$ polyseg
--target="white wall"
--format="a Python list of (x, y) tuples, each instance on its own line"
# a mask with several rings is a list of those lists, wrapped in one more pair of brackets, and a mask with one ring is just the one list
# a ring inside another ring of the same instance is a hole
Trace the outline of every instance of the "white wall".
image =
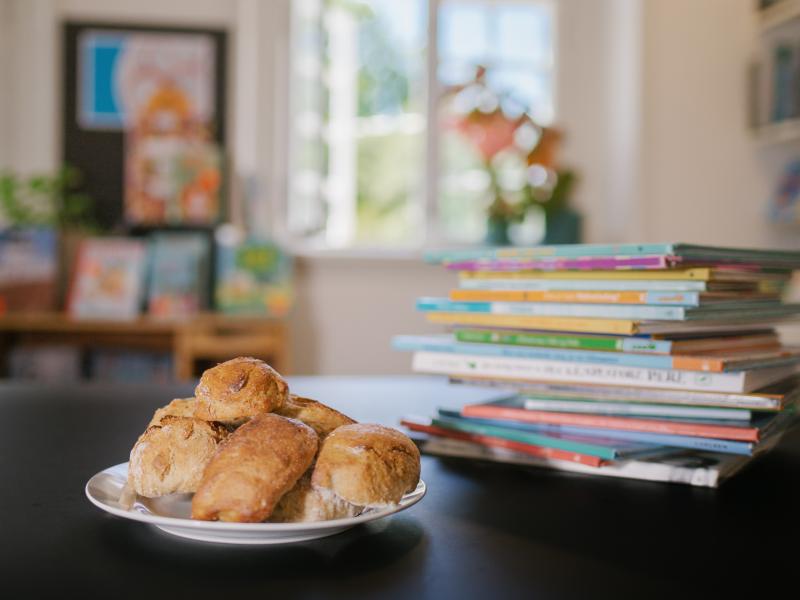
[(646, 116), (643, 142), (645, 175), (642, 202), (647, 224), (645, 237), (650, 240), (681, 240), (713, 244), (800, 247), (800, 230), (772, 225), (766, 219), (767, 202), (775, 187), (778, 174), (786, 161), (798, 151), (798, 144), (766, 149), (754, 143), (747, 130), (746, 65), (758, 49), (757, 21), (752, 0), (659, 0), (646, 3), (644, 28), (645, 36), (644, 112)]

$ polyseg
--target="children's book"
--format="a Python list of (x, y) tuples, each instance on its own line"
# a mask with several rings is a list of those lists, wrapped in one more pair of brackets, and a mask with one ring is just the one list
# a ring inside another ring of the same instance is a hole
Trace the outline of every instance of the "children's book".
[(595, 384), (738, 393), (753, 391), (792, 375), (795, 371), (794, 365), (724, 373), (715, 373), (670, 369), (659, 369), (588, 363), (572, 363), (561, 361), (525, 358), (486, 356), (474, 354), (457, 354), (441, 352), (418, 351), (413, 354), (412, 368), (415, 372), (447, 375), (455, 377), (480, 377), (523, 382), (567, 382), (577, 384)]
[(231, 314), (255, 314), (282, 317), (289, 313), (293, 300), (292, 279), (292, 259), (273, 243), (252, 238), (244, 241), (218, 241), (215, 302), (218, 310)]
[(742, 316), (765, 315), (789, 315), (800, 314), (800, 304), (783, 304), (773, 301), (744, 301), (721, 305), (710, 305), (706, 307), (664, 306), (569, 303), (543, 302), (455, 302), (445, 298), (422, 297), (417, 302), (417, 310), (424, 312), (465, 313), (543, 317), (565, 317), (637, 320), (683, 320), (732, 319)]
[(450, 292), (449, 300), (453, 302), (504, 302), (537, 303), (567, 303), (657, 305), (697, 307), (709, 305), (724, 306), (744, 301), (751, 302), (757, 307), (759, 302), (775, 304), (780, 300), (777, 294), (767, 294), (740, 292), (705, 292), (689, 291), (683, 292), (651, 291), (610, 291), (594, 290), (590, 291), (570, 290), (537, 291), (511, 290), (478, 290), (456, 289)]
[(188, 317), (208, 308), (209, 271), (210, 267), (210, 248), (207, 236), (197, 233), (156, 233), (151, 235), (150, 269), (148, 303), (148, 312), (155, 317), (170, 318)]
[(470, 441), (436, 436), (421, 443), (422, 453), (436, 456), (486, 461), (557, 470), (581, 474), (690, 485), (700, 487), (716, 488), (750, 462), (750, 457), (693, 450), (678, 450), (663, 456), (646, 457), (617, 461), (599, 467), (587, 466), (577, 462), (532, 456), (509, 449), (484, 445)]
[(800, 381), (796, 375), (753, 392), (744, 394), (693, 390), (675, 390), (626, 386), (604, 385), (564, 382), (528, 382), (520, 383), (480, 377), (451, 377), (450, 382), (456, 384), (466, 384), (473, 386), (495, 387), (535, 398), (545, 398), (610, 402), (665, 404), (687, 406), (696, 406), (742, 408), (759, 411), (774, 412), (795, 405), (800, 397)]
[(712, 336), (694, 337), (683, 339), (659, 339), (659, 336), (606, 336), (602, 335), (557, 333), (493, 329), (454, 329), (453, 334), (456, 342), (498, 344), (584, 350), (657, 354), (700, 354), (711, 355), (715, 352), (755, 350), (774, 350), (780, 347), (779, 338), (773, 330), (762, 330), (740, 336), (730, 332), (726, 335), (720, 332)]
[(783, 347), (775, 350), (758, 350), (747, 352), (737, 352), (716, 356), (673, 355), (596, 351), (592, 350), (564, 349), (517, 345), (464, 343), (455, 340), (449, 335), (431, 335), (425, 336), (401, 335), (393, 337), (392, 344), (395, 349), (405, 351), (416, 351), (439, 352), (455, 354), (526, 358), (557, 361), (589, 363), (662, 369), (675, 369), (692, 371), (723, 372), (793, 365), (800, 362), (800, 349)]
[(70, 292), (68, 297), (67, 308), (69, 315), (75, 318), (117, 319), (132, 319), (139, 315), (144, 288), (144, 277), (146, 261), (146, 247), (143, 241), (129, 238), (95, 238), (84, 241), (79, 248)]
[(439, 418), (432, 420), (433, 424), (439, 424), (440, 419), (448, 422), (450, 426), (460, 430), (486, 433), (490, 427), (493, 435), (515, 439), (522, 433), (541, 435), (556, 435), (579, 436), (583, 439), (590, 441), (597, 438), (618, 440), (618, 443), (637, 443), (660, 447), (687, 448), (751, 456), (757, 445), (753, 442), (643, 431), (622, 429), (603, 429), (577, 425), (533, 423), (474, 417), (465, 417), (456, 412), (440, 410)]
[(515, 247), (483, 248), (459, 250), (427, 251), (424, 260), (434, 263), (449, 263), (458, 261), (520, 258), (565, 257), (576, 258), (589, 257), (665, 255), (680, 257), (686, 261), (718, 260), (730, 263), (741, 262), (747, 264), (777, 265), (789, 268), (800, 268), (800, 252), (792, 251), (721, 247), (678, 243), (659, 243), (655, 244), (582, 244), (548, 245), (529, 247)]

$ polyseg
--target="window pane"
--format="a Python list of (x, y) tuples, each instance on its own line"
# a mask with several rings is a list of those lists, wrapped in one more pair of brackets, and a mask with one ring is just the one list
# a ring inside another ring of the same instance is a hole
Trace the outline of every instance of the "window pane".
[[(521, 200), (525, 169), (521, 144), (512, 134), (519, 116), (526, 112), (540, 125), (549, 125), (554, 119), (553, 92), (553, 21), (551, 4), (545, 1), (442, 0), (438, 16), (439, 48), (438, 80), (445, 93), (440, 105), (439, 178), (438, 209), (440, 230), (446, 239), (457, 242), (478, 242), (485, 238), (488, 208), (499, 192), (512, 203)], [(485, 70), (478, 83), (476, 79), (479, 68)]]
[[(293, 71), (291, 185), (289, 220), (292, 231), (330, 246), (415, 244), (420, 241), (425, 147), (425, 54), (427, 30), (426, 0), (363, 0), (357, 1), (317, 0), (318, 11), (295, 8)], [(313, 78), (314, 62), (321, 66), (319, 76)], [(296, 31), (303, 28), (317, 31), (319, 39), (307, 31)], [(313, 4), (315, 0), (303, 0), (302, 4)]]

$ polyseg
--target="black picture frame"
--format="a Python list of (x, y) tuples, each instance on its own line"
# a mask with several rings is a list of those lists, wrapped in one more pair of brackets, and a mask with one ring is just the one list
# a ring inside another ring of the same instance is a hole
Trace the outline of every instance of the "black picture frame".
[[(101, 228), (128, 231), (132, 233), (145, 233), (155, 228), (129, 227), (124, 220), (124, 135), (123, 131), (84, 129), (78, 121), (79, 65), (78, 46), (81, 33), (88, 30), (105, 30), (116, 32), (144, 32), (178, 34), (203, 34), (212, 38), (214, 46), (214, 115), (211, 125), (212, 138), (222, 150), (223, 157), (227, 157), (226, 142), (227, 137), (228, 31), (220, 29), (88, 21), (65, 21), (62, 26), (63, 67), (62, 72), (62, 159), (64, 163), (78, 169), (82, 176), (81, 190), (92, 198), (94, 217)], [(220, 211), (223, 215), (227, 205), (224, 193), (227, 186), (223, 186)], [(183, 229), (180, 227), (160, 227), (157, 229)], [(197, 230), (197, 226), (185, 228)]]

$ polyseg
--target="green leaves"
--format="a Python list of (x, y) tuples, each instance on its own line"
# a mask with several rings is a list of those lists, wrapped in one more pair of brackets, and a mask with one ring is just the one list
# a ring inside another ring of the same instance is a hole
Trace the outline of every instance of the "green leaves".
[(52, 227), (95, 228), (94, 222), (91, 216), (92, 201), (86, 194), (76, 191), (82, 179), (78, 170), (65, 165), (54, 174), (36, 174), (23, 178), (11, 171), (0, 172), (0, 220), (12, 226), (27, 227), (45, 226)]

